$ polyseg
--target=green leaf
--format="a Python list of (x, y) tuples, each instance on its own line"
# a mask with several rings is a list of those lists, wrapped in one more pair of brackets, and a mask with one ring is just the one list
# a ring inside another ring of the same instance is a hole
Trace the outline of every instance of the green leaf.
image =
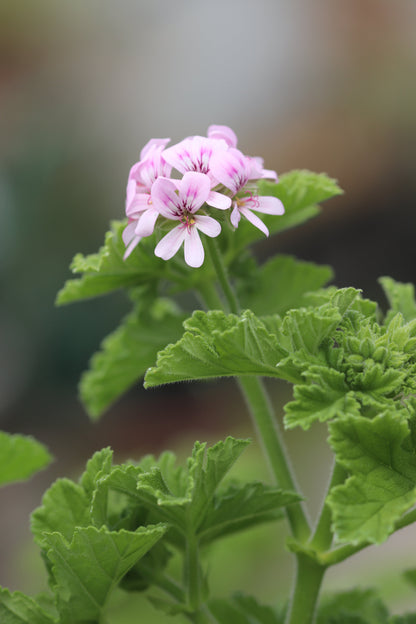
[(68, 479), (58, 479), (46, 492), (42, 500), (42, 506), (37, 509), (32, 513), (31, 520), (31, 529), (35, 540), (41, 547), (45, 546), (45, 533), (59, 532), (67, 541), (71, 540), (76, 527), (84, 527), (90, 525), (90, 500), (83, 487)]
[(208, 602), (209, 609), (214, 616), (218, 624), (283, 624), (284, 620), (284, 615), (268, 606), (260, 605), (255, 598), (238, 593), (229, 599), (213, 599)]
[(56, 304), (61, 305), (105, 294), (121, 288), (130, 288), (144, 284), (153, 283), (163, 276), (167, 264), (154, 255), (155, 240), (154, 236), (149, 237), (142, 241), (132, 254), (126, 260), (122, 260), (126, 249), (122, 239), (122, 233), (126, 225), (126, 221), (114, 221), (111, 225), (111, 230), (106, 234), (104, 246), (95, 254), (85, 256), (78, 254), (74, 257), (70, 268), (74, 274), (80, 274), (81, 278), (68, 280), (57, 296)]
[(386, 318), (387, 324), (397, 312), (401, 313), (407, 322), (416, 318), (416, 306), (414, 285), (410, 283), (400, 283), (386, 276), (378, 279), (388, 300), (391, 309), (389, 311)]
[(416, 501), (416, 457), (413, 449), (409, 450), (405, 445), (410, 442), (410, 434), (405, 413), (395, 411), (383, 413), (372, 419), (352, 416), (343, 418), (330, 424), (330, 443), (336, 455), (337, 462), (343, 466), (351, 475), (344, 484), (334, 488), (327, 499), (332, 511), (334, 528), (338, 540), (355, 544), (366, 541), (373, 543), (382, 543), (394, 530), (394, 524)]
[(3, 432), (0, 432), (0, 485), (11, 483), (24, 480), (28, 478), (38, 471), (44, 468), (51, 462), (52, 458), (45, 446), (30, 437), (19, 435), (14, 435)]
[(388, 615), (386, 608), (374, 590), (370, 589), (365, 590), (359, 589), (354, 589), (349, 591), (337, 593), (323, 599), (318, 613), (317, 624), (386, 624), (389, 622)]
[(297, 493), (284, 491), (261, 483), (254, 482), (243, 484), (233, 484), (217, 495), (215, 501), (215, 505), (210, 507), (199, 530), (202, 543), (206, 544), (213, 540), (257, 525), (266, 522), (274, 521), (283, 517), (282, 507), (301, 501), (301, 497)]
[(389, 623), (390, 624), (416, 624), (416, 614), (407, 614), (405, 615), (394, 616), (388, 621)]
[(163, 455), (160, 463), (148, 472), (139, 475), (137, 490), (144, 506), (148, 506), (154, 519), (168, 521), (184, 536), (189, 532), (197, 534), (209, 512), (211, 507), (216, 505), (214, 498), (217, 488), (234, 463), (249, 443), (249, 440), (240, 440), (229, 437), (207, 449), (207, 445), (196, 442), (193, 449), (192, 455), (188, 460), (186, 473), (182, 470), (171, 473), (172, 455)]
[(314, 421), (324, 422), (339, 416), (353, 414), (358, 416), (360, 412), (360, 405), (346, 384), (344, 374), (333, 369), (317, 366), (311, 366), (303, 375), (305, 383), (296, 385), (294, 389), (294, 396), (296, 400), (288, 403), (285, 407), (285, 426), (289, 429), (300, 425), (305, 431), (309, 428)]
[(0, 588), (0, 620), (1, 624), (56, 624), (54, 618), (45, 612), (37, 602), (33, 599), (20, 592), (11, 593), (8, 589)]
[(277, 377), (276, 364), (286, 353), (278, 345), (276, 338), (266, 330), (265, 325), (250, 311), (243, 312), (241, 316), (227, 315), (219, 311), (204, 312), (196, 311), (189, 320), (184, 323), (186, 331), (182, 338), (175, 345), (170, 345), (158, 354), (156, 366), (148, 369), (145, 378), (145, 388), (167, 383), (196, 379), (206, 379), (224, 376), (247, 375), (265, 375)]
[(48, 546), (47, 556), (51, 563), (55, 582), (54, 587), (58, 600), (58, 608), (61, 616), (59, 624), (71, 624), (101, 621), (103, 610), (111, 592), (133, 565), (161, 538), (165, 531), (165, 527), (159, 526), (140, 528), (133, 532), (125, 531), (111, 532), (104, 528), (98, 529), (91, 527), (77, 529), (70, 544), (60, 533), (51, 533), (44, 536)]
[[(259, 186), (259, 195), (274, 196), (280, 198), (285, 208), (285, 214), (281, 216), (262, 215), (262, 219), (267, 226), (271, 235), (298, 225), (319, 214), (320, 208), (316, 205), (343, 192), (334, 180), (323, 174), (318, 174), (304, 170), (294, 170), (281, 176), (278, 184), (261, 179)], [(260, 231), (249, 223), (242, 219), (237, 229), (230, 237), (231, 251), (233, 257), (254, 241), (265, 237)]]
[(156, 301), (154, 311), (157, 305), (158, 314), (152, 313), (152, 310), (143, 312), (141, 305), (137, 305), (133, 312), (129, 314), (115, 331), (105, 338), (101, 346), (101, 350), (92, 357), (89, 370), (83, 374), (80, 384), (80, 392), (82, 400), (91, 418), (96, 419), (123, 393), (143, 376), (147, 368), (155, 362), (157, 352), (168, 344), (178, 339), (182, 333), (182, 324), (186, 316), (175, 312), (167, 306), (161, 311)]
[(86, 469), (80, 479), (80, 484), (89, 498), (91, 498), (95, 490), (98, 481), (110, 473), (112, 465), (113, 451), (108, 447), (96, 452), (87, 463)]
[(282, 316), (290, 309), (304, 306), (305, 293), (318, 289), (330, 280), (333, 276), (331, 268), (326, 266), (319, 266), (309, 262), (300, 262), (289, 256), (276, 256), (265, 264), (257, 271), (253, 275), (249, 282), (243, 281), (238, 290), (239, 297), (242, 307), (251, 309), (258, 316), (273, 314), (278, 314)]

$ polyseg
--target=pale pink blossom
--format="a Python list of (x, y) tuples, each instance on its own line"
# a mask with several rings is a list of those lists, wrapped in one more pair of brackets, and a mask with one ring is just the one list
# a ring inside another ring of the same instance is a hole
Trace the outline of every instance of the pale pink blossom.
[(185, 139), (177, 144), (170, 147), (163, 151), (163, 158), (174, 168), (178, 171), (183, 174), (187, 172), (198, 172), (206, 174), (210, 177), (212, 186), (216, 186), (217, 182), (212, 176), (210, 163), (214, 153), (226, 151), (228, 146), (225, 140), (221, 139), (214, 139), (198, 136), (193, 136)]
[(217, 140), (220, 139), (224, 140), (229, 147), (236, 148), (238, 140), (236, 135), (233, 130), (229, 127), (224, 125), (210, 125), (208, 129), (207, 134), (208, 138)]
[(190, 266), (195, 268), (201, 266), (204, 260), (204, 251), (198, 230), (211, 237), (217, 237), (221, 230), (220, 224), (214, 219), (206, 215), (196, 215), (197, 211), (206, 203), (211, 201), (211, 205), (220, 208), (225, 209), (231, 206), (231, 199), (215, 192), (212, 199), (211, 182), (207, 175), (199, 172), (186, 172), (181, 180), (173, 180), (159, 177), (152, 186), (151, 196), (154, 205), (161, 215), (170, 220), (175, 220), (181, 222), (161, 239), (155, 249), (155, 255), (165, 260), (172, 258), (184, 243), (184, 255), (186, 263)]
[(231, 191), (233, 196), (233, 209), (230, 218), (232, 225), (237, 228), (242, 215), (267, 236), (269, 235), (269, 230), (259, 217), (251, 211), (267, 214), (280, 215), (284, 214), (284, 206), (278, 198), (266, 196), (259, 196), (250, 188), (246, 186), (253, 174), (253, 159), (244, 155), (242, 152), (235, 148), (229, 148), (226, 152), (216, 153), (211, 163), (212, 174), (220, 183)]

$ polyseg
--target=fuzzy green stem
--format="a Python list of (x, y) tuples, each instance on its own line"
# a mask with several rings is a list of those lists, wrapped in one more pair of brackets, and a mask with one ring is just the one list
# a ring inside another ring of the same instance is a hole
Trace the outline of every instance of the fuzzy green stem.
[[(238, 382), (244, 396), (255, 426), (269, 461), (271, 469), (279, 486), (286, 490), (299, 491), (282, 441), (281, 436), (267, 392), (261, 379), (256, 377), (239, 377)], [(310, 534), (309, 524), (301, 503), (286, 506), (286, 512), (293, 536), (301, 542), (305, 542)]]
[(203, 581), (199, 558), (199, 545), (197, 537), (191, 534), (187, 540), (185, 556), (184, 579), (187, 590), (187, 598), (188, 606), (195, 612), (199, 611), (203, 601), (202, 596), (202, 587)]
[(240, 310), (239, 302), (229, 281), (226, 268), (216, 240), (212, 238), (206, 238), (207, 245), (213, 265), (215, 269), (217, 277), (229, 306), (230, 311), (235, 314), (239, 314)]
[(297, 557), (296, 582), (285, 624), (312, 624), (314, 621), (317, 603), (322, 582), (326, 567), (318, 563), (306, 555), (298, 552)]
[[(274, 476), (279, 486), (285, 489), (299, 491), (287, 454), (281, 434), (267, 392), (261, 379), (256, 377), (241, 377), (237, 380), (247, 404), (251, 417), (269, 461)], [(240, 305), (227, 275), (227, 271), (217, 244), (214, 239), (207, 239), (207, 244), (212, 262), (217, 274), (218, 280), (232, 313), (238, 314), (240, 310)], [(310, 527), (301, 503), (287, 506), (286, 511), (293, 536), (301, 542), (306, 541), (310, 535)], [(219, 297), (215, 302), (206, 300), (206, 304), (212, 303), (219, 305)], [(200, 293), (204, 298), (204, 292), (200, 289)]]
[[(330, 548), (333, 540), (333, 533), (331, 528), (332, 520), (332, 513), (330, 507), (326, 504), (326, 497), (318, 521), (315, 531), (310, 543), (310, 546), (317, 551), (325, 551)], [(336, 463), (335, 463), (330, 482), (328, 487), (327, 496), (333, 487), (344, 482), (346, 477), (346, 472), (343, 467)]]

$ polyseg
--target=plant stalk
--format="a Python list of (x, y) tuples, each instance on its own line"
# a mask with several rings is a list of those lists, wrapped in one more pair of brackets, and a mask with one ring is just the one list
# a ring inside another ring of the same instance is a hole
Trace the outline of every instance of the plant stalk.
[(285, 624), (311, 624), (314, 622), (315, 614), (321, 586), (326, 567), (318, 563), (303, 553), (297, 553), (296, 557), (297, 561), (296, 576), (296, 580), (294, 590), (287, 615)]

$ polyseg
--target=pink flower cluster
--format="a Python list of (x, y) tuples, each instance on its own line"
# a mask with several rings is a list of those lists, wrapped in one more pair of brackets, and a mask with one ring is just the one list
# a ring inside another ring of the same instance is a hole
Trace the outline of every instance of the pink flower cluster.
[[(217, 237), (221, 231), (220, 223), (211, 216), (211, 208), (230, 211), (229, 215), (232, 226), (237, 228), (242, 216), (268, 236), (268, 228), (254, 212), (276, 215), (283, 215), (285, 209), (278, 198), (258, 195), (256, 182), (263, 177), (277, 182), (277, 172), (263, 169), (263, 159), (246, 156), (237, 147), (237, 136), (228, 126), (213, 125), (208, 128), (207, 137), (197, 136), (188, 137), (175, 145), (167, 147), (170, 139), (151, 139), (141, 151), (139, 161), (131, 168), (128, 179), (126, 198), (126, 214), (129, 222), (123, 233), (123, 240), (126, 246), (125, 258), (127, 258), (143, 237), (151, 236), (157, 223), (178, 222), (160, 241), (155, 248), (155, 255), (165, 260), (172, 258), (184, 243), (185, 262), (192, 267), (200, 267), (204, 260), (204, 251), (199, 232), (211, 237)], [(172, 170), (176, 170), (182, 177), (172, 177)]]

